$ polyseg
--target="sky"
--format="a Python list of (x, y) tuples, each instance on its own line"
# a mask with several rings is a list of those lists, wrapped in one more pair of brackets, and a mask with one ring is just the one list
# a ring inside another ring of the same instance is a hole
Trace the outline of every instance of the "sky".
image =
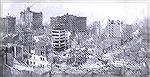
[(87, 23), (88, 25), (95, 21), (100, 21), (104, 22), (108, 20), (107, 19), (121, 20), (125, 20), (127, 24), (128, 23), (131, 24), (133, 22), (137, 20), (141, 20), (145, 18), (147, 18), (147, 4), (145, 3), (3, 3), (2, 6), (2, 12), (1, 17), (4, 17), (8, 15), (8, 13), (12, 16), (17, 17), (19, 20), (20, 12), (25, 10), (27, 7), (31, 6), (31, 10), (36, 12), (40, 12), (40, 10), (43, 14), (43, 23), (49, 23), (50, 19), (50, 17), (61, 16), (67, 13), (71, 14), (76, 16), (87, 17)]

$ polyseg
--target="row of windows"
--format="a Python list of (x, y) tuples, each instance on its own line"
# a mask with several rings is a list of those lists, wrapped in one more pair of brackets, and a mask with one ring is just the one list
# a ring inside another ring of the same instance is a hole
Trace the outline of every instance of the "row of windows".
[[(60, 35), (52, 34), (52, 36), (58, 36)], [(60, 36), (65, 36), (65, 34), (61, 34)]]
[(58, 36), (60, 35), (56, 35), (52, 34), (52, 36)]
[(41, 48), (44, 48), (44, 46), (41, 46)]
[(31, 63), (35, 64), (35, 62), (30, 61), (30, 64), (33, 64)]
[(64, 46), (66, 44), (62, 44), (59, 46)]
[[(33, 64), (31, 63), (35, 64), (35, 62), (30, 61), (30, 64)], [(40, 64), (41, 65), (39, 66), (44, 68), (44, 65)]]
[(41, 65), (39, 66), (44, 68), (44, 65), (40, 64)]
[[(63, 40), (61, 41), (60, 42), (60, 43), (62, 43), (66, 41)], [(54, 41), (54, 43), (59, 43), (59, 42), (59, 41)]]
[(51, 31), (54, 33), (60, 33), (57, 31)]
[(66, 37), (63, 37), (59, 39), (64, 39)]
[(54, 38), (57, 39), (65, 39), (65, 37), (61, 37), (63, 38)]
[(66, 31), (51, 31), (54, 33), (60, 33), (58, 32), (63, 33)]
[(60, 46), (58, 45), (53, 45), (56, 46)]
[(66, 31), (61, 31), (61, 33), (65, 32)]
[(44, 58), (39, 58), (43, 61), (44, 61)]
[(65, 36), (65, 34), (61, 34), (60, 36)]
[(59, 43), (59, 41), (54, 41), (54, 43)]
[[(30, 61), (30, 64), (33, 64), (31, 63), (35, 64), (35, 62)], [(39, 58), (43, 61), (46, 59), (43, 58)]]
[(61, 42), (61, 43), (66, 41), (63, 40), (59, 42)]
[[(60, 46), (63, 46), (66, 44), (61, 44)], [(55, 46), (60, 47), (58, 46), (60, 45), (52, 45)]]

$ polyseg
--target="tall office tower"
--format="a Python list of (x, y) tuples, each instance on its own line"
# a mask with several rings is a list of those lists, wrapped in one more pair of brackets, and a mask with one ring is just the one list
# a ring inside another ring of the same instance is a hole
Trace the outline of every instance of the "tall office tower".
[(28, 28), (32, 30), (37, 30), (41, 28), (42, 28), (42, 23), (43, 19), (42, 15), (43, 17), (42, 12), (35, 12), (31, 11), (29, 7), (23, 12), (20, 12), (20, 16), (21, 24), (25, 27), (23, 28)]
[(74, 34), (76, 32), (81, 32), (86, 31), (86, 19), (88, 18), (84, 17), (79, 17), (71, 15), (70, 15), (67, 13), (66, 15), (54, 17), (50, 17), (51, 26), (54, 26), (59, 24), (63, 24), (62, 28), (63, 27), (66, 31), (69, 31)]
[(59, 52), (64, 50), (67, 49), (67, 38), (66, 33), (64, 29), (63, 27), (62, 29), (62, 25), (55, 25), (55, 27), (53, 27), (52, 34), (52, 46), (54, 51), (58, 51)]
[(122, 28), (122, 35), (121, 36), (123, 41), (128, 41), (132, 40), (133, 36), (133, 34), (132, 36), (133, 30), (132, 25), (124, 24), (124, 26)]
[(2, 30), (4, 34), (6, 34), (15, 33), (15, 29), (16, 21), (16, 17), (8, 16), (4, 17), (6, 18), (2, 18)]
[(121, 37), (121, 27), (123, 23), (121, 21), (117, 20), (116, 21), (112, 20), (108, 20), (106, 28), (107, 35), (110, 37)]

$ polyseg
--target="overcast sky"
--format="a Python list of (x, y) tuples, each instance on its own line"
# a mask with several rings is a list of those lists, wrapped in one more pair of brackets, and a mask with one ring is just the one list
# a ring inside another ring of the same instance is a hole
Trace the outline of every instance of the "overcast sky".
[(8, 15), (8, 13), (12, 16), (19, 18), (20, 14), (20, 12), (25, 10), (28, 7), (32, 5), (31, 10), (35, 11), (36, 12), (43, 12), (43, 23), (47, 22), (48, 24), (50, 20), (50, 17), (61, 16), (67, 13), (72, 14), (76, 16), (83, 16), (87, 17), (87, 24), (89, 24), (93, 22), (94, 21), (101, 21), (109, 19), (113, 19), (126, 20), (128, 24), (129, 23), (132, 23), (133, 21), (140, 20), (146, 18), (147, 18), (147, 4), (145, 3), (6, 3), (2, 4), (3, 11), (1, 16), (4, 17)]

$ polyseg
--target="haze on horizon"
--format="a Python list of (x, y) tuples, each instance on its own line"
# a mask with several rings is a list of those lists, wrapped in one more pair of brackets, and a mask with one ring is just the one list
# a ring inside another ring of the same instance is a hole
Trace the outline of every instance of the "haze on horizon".
[(49, 23), (50, 19), (50, 17), (61, 16), (67, 13), (71, 14), (76, 16), (87, 17), (87, 25), (91, 24), (94, 21), (103, 21), (108, 19), (121, 20), (125, 20), (127, 24), (128, 23), (130, 24), (138, 20), (142, 20), (147, 18), (147, 4), (145, 3), (3, 3), (2, 6), (2, 10), (1, 17), (5, 17), (9, 14), (8, 13), (12, 16), (17, 17), (15, 18), (19, 19), (20, 13), (20, 12), (25, 10), (28, 7), (30, 7), (32, 11), (38, 12), (42, 12), (43, 14), (43, 23)]

